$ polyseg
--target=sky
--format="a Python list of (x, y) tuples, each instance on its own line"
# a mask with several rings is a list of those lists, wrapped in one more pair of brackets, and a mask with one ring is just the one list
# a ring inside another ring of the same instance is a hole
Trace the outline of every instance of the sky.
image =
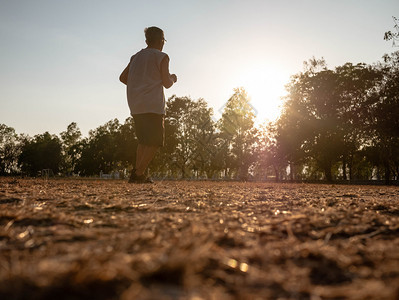
[(117, 79), (132, 55), (145, 47), (144, 27), (157, 26), (164, 29), (166, 41), (163, 51), (170, 56), (170, 71), (178, 76), (178, 82), (165, 92), (166, 97), (177, 96), (187, 96), (194, 100), (202, 98), (213, 108), (215, 119), (219, 118), (224, 105), (238, 87), (246, 89), (257, 115), (257, 124), (276, 119), (285, 94), (284, 86), (289, 82), (290, 76), (303, 71), (303, 62), (313, 57), (325, 59), (329, 68), (334, 68), (347, 62), (372, 64), (380, 61), (384, 54), (399, 50), (388, 41), (383, 41), (384, 32), (395, 29), (392, 16), (399, 17), (399, 0), (262, 0), (207, 0), (131, 1), (117, 0), (112, 1), (98, 0), (0, 0), (0, 122), (14, 128), (16, 132), (32, 135), (48, 132), (56, 135), (65, 130), (70, 122), (76, 122), (84, 135), (110, 120), (117, 118), (123, 123), (130, 113), (127, 104), (125, 86)]

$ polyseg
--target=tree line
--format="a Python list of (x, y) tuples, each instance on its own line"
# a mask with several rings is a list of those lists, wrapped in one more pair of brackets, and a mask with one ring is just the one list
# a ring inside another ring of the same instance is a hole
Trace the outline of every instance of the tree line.
[[(334, 181), (383, 180), (388, 183), (399, 179), (399, 51), (384, 56), (381, 61), (371, 65), (346, 63), (333, 69), (328, 68), (324, 59), (311, 59), (304, 63), (304, 70), (291, 77), (286, 87), (288, 94), (284, 97), (282, 113), (277, 121), (255, 126), (255, 112), (244, 88), (237, 88), (224, 106), (222, 116), (216, 121), (212, 110), (204, 99), (194, 100), (188, 97), (173, 96), (167, 100), (165, 122), (165, 145), (150, 165), (152, 176), (160, 178), (237, 179), (244, 180), (319, 180)], [(76, 123), (71, 123), (66, 130), (57, 135), (46, 132), (32, 137), (18, 133), (12, 128), (0, 123), (0, 175), (17, 175), (39, 176), (43, 169), (51, 169), (55, 174), (68, 175), (90, 176), (117, 171), (126, 175), (133, 165), (137, 143), (133, 118), (127, 118), (123, 124), (116, 118), (89, 132), (88, 137), (83, 137)]]

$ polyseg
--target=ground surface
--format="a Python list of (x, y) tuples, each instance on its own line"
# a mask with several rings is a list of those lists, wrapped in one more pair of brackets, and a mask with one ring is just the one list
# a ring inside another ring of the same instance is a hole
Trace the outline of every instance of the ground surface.
[(16, 179), (0, 177), (0, 299), (295, 299), (399, 299), (399, 187), (391, 187), (220, 182), (159, 182), (153, 185), (130, 185), (122, 181)]

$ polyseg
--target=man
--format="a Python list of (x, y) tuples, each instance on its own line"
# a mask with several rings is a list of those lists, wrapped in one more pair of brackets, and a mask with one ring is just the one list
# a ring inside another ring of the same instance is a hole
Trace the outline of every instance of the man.
[(129, 180), (130, 183), (152, 183), (151, 178), (145, 176), (146, 169), (160, 147), (164, 145), (164, 127), (165, 99), (163, 87), (170, 88), (177, 80), (177, 75), (169, 73), (169, 58), (167, 54), (162, 52), (163, 47), (165, 42), (164, 33), (159, 27), (149, 27), (144, 30), (146, 39), (147, 48), (143, 49), (131, 57), (130, 62), (119, 77), (120, 81), (127, 85), (127, 97), (130, 111), (135, 123), (136, 133), (139, 143), (137, 148), (136, 161)]

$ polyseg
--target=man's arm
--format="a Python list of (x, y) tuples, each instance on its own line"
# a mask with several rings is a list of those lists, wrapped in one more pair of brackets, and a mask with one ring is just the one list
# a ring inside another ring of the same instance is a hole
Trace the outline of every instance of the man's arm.
[(162, 83), (165, 88), (170, 88), (177, 80), (177, 76), (174, 74), (170, 74), (169, 71), (169, 57), (166, 55), (161, 62), (161, 69)]
[(128, 77), (129, 70), (130, 66), (130, 62), (125, 69), (124, 69), (119, 78), (120, 81), (126, 85), (127, 85)]

